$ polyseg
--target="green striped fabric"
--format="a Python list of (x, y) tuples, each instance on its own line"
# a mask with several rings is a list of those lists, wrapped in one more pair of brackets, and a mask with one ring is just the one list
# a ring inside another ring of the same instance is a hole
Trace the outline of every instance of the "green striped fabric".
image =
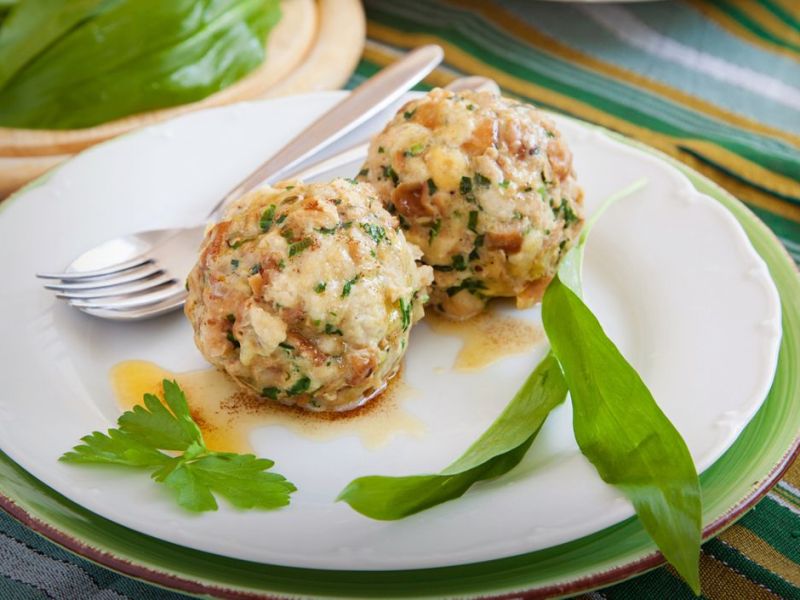
[[(423, 86), (441, 85), (459, 74), (481, 74), (495, 78), (507, 92), (544, 107), (608, 127), (644, 142), (706, 174), (748, 204), (782, 242), (797, 264), (800, 260), (800, 0), (692, 0), (630, 4), (554, 3), (531, 0), (366, 0), (369, 39), (364, 57), (348, 86), (354, 86), (406, 49), (425, 42), (438, 42), (446, 49), (446, 62)], [(796, 464), (757, 506), (733, 526), (702, 547), (701, 572), (704, 598), (800, 598), (800, 464)], [(117, 574), (61, 550), (0, 513), (0, 598), (142, 598), (162, 600), (185, 597)], [(630, 599), (695, 597), (670, 568), (663, 568), (580, 598)]]

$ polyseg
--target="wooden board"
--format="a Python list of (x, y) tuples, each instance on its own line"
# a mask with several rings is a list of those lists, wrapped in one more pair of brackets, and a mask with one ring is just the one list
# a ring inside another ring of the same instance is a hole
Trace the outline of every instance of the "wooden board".
[(262, 97), (272, 97), (341, 88), (345, 84), (355, 69), (363, 52), (366, 34), (366, 22), (360, 0), (319, 0), (319, 27), (317, 41), (304, 62), (285, 79), (268, 90)]

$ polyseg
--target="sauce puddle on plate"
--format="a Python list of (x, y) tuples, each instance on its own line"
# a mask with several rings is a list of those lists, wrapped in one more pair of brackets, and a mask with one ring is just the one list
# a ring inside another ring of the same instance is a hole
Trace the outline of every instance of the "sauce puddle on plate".
[(426, 321), (435, 333), (453, 336), (461, 338), (462, 346), (455, 360), (453, 368), (458, 371), (477, 371), (507, 356), (524, 353), (532, 348), (544, 339), (544, 334), (540, 327), (528, 321), (499, 313), (495, 310), (490, 309), (483, 313), (466, 321), (454, 321), (432, 313), (426, 314)]
[(402, 408), (402, 402), (417, 392), (403, 381), (402, 370), (389, 381), (385, 391), (362, 407), (342, 413), (315, 413), (277, 404), (252, 393), (244, 391), (222, 372), (212, 368), (181, 373), (171, 372), (149, 361), (132, 360), (119, 363), (111, 369), (111, 383), (119, 405), (125, 411), (140, 403), (145, 392), (161, 396), (161, 383), (163, 379), (176, 380), (185, 393), (192, 416), (200, 428), (207, 446), (212, 450), (242, 453), (253, 451), (249, 440), (251, 431), (266, 426), (275, 425), (287, 428), (297, 435), (316, 441), (324, 441), (349, 435), (356, 435), (367, 449), (373, 449), (385, 445), (396, 435), (402, 434), (420, 437), (425, 433), (425, 424)]

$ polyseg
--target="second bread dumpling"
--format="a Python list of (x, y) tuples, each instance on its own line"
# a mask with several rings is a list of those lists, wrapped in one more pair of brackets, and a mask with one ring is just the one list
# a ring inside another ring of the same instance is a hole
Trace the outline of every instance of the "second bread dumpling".
[(373, 183), (389, 212), (396, 215), (408, 239), (423, 249), (423, 260), (435, 270), (430, 303), (451, 319), (466, 319), (482, 311), (489, 297), (515, 297), (522, 308), (535, 302), (556, 271), (560, 260), (576, 238), (583, 223), (583, 193), (576, 180), (569, 148), (551, 120), (535, 107), (488, 92), (465, 92), (458, 94), (439, 89), (406, 104), (371, 143), (367, 160), (358, 178)]
[(207, 233), (198, 262), (189, 277), (185, 311), (194, 328), (196, 345), (208, 360), (243, 385), (269, 399), (313, 410), (346, 410), (374, 394), (397, 370), (407, 347), (410, 328), (422, 315), (432, 276), (430, 267), (416, 264), (420, 250), (406, 241), (395, 219), (382, 206), (371, 185), (338, 178), (329, 184), (287, 184), (255, 191), (230, 208), (224, 219)]

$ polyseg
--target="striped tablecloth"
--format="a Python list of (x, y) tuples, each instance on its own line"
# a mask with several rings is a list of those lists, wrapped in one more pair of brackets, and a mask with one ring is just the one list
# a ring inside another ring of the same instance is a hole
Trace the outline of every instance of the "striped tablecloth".
[[(703, 172), (748, 204), (776, 233), (795, 260), (800, 264), (800, 0), (691, 0), (630, 4), (571, 4), (518, 0), (367, 0), (369, 44), (350, 86), (375, 72), (401, 50), (431, 41), (446, 48), (446, 65), (427, 80), (430, 85), (440, 84), (461, 73), (487, 75), (499, 82), (508, 93), (526, 98), (538, 105), (603, 125), (649, 144)], [(715, 539), (704, 545), (700, 564), (704, 598), (800, 598), (800, 462), (751, 512)], [(120, 598), (167, 599), (184, 597), (119, 575), (65, 552), (0, 513), (0, 598)], [(670, 568), (661, 568), (630, 581), (584, 596), (592, 598), (693, 598), (691, 593)]]

